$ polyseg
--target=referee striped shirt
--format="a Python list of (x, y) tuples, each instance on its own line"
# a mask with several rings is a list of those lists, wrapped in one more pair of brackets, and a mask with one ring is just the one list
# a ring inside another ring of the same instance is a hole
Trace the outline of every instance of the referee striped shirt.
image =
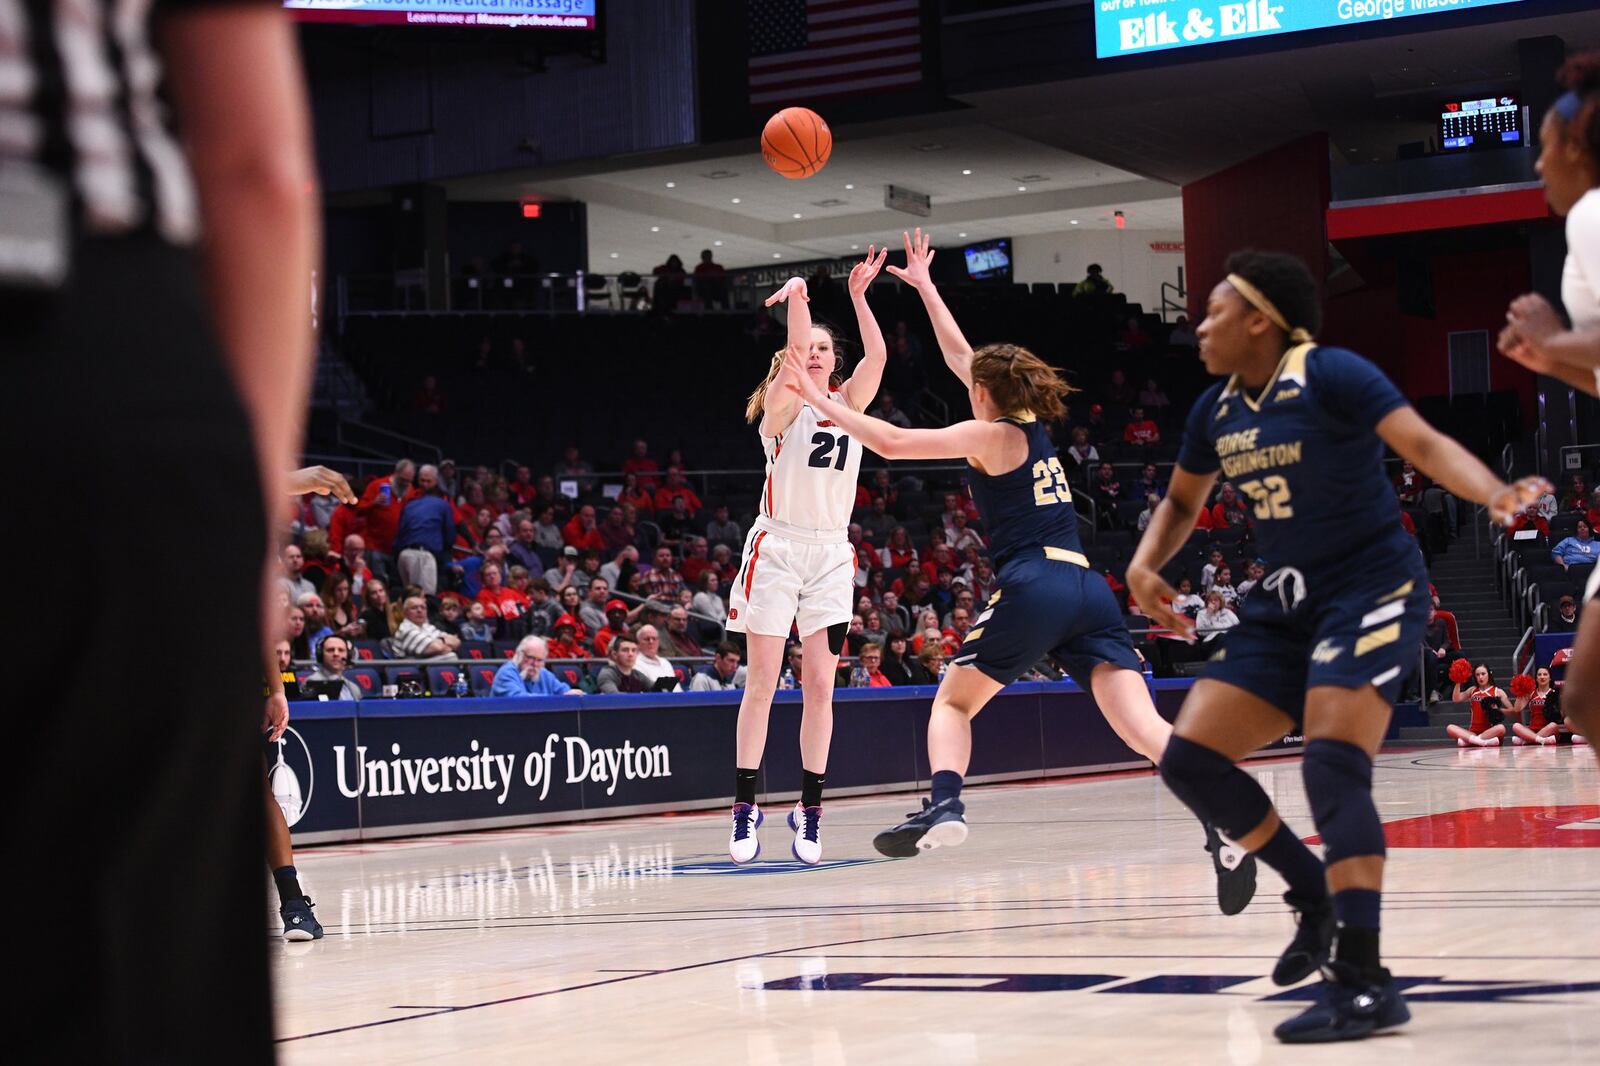
[(173, 244), (190, 244), (198, 235), (199, 217), (193, 181), (160, 94), (162, 69), (151, 42), (154, 23), (165, 14), (202, 7), (214, 0), (0, 0), (0, 178), (17, 178), (25, 168), (60, 185), (68, 197), (77, 234), (107, 237), (151, 230)]

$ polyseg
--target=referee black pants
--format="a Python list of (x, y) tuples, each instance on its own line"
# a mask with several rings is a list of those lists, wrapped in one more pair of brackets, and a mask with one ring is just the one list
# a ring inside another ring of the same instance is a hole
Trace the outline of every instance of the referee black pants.
[(5, 842), (11, 905), (6, 938), (24, 1062), (268, 1062), (272, 1060), (259, 734), (263, 697), (258, 600), (266, 536), (250, 428), (216, 345), (192, 257), (143, 238), (89, 243), (79, 249), (68, 285), (48, 298), (0, 289), (0, 367), (4, 368), (3, 454), (11, 471), (5, 539), (10, 615), (4, 665), (7, 691)]

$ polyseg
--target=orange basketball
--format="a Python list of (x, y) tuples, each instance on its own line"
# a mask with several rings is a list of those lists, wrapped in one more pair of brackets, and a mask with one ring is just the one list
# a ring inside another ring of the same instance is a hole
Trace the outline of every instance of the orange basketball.
[(804, 107), (789, 107), (773, 115), (766, 124), (761, 137), (762, 154), (769, 168), (786, 178), (799, 179), (810, 177), (822, 169), (830, 156), (832, 144), (831, 130), (819, 115)]

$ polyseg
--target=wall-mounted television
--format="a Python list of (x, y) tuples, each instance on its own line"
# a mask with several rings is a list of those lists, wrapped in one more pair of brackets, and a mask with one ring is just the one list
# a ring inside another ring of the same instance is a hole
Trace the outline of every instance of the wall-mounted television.
[(1522, 107), (1513, 97), (1502, 96), (1447, 102), (1442, 106), (1440, 118), (1440, 149), (1446, 152), (1472, 151), (1517, 146), (1524, 142)]
[(400, 24), (417, 26), (557, 30), (596, 30), (598, 21), (598, 0), (284, 0), (284, 4), (298, 21), (355, 24)]
[(1010, 280), (1012, 276), (1012, 260), (1010, 239), (1003, 238), (965, 246), (963, 253), (969, 278), (973, 280)]

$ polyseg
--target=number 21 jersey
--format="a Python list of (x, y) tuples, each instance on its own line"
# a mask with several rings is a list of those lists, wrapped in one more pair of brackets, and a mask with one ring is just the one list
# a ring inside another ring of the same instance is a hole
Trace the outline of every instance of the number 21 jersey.
[[(809, 404), (803, 404), (792, 423), (775, 437), (761, 437), (766, 457), (766, 478), (761, 492), (760, 516), (800, 529), (843, 533), (848, 527), (856, 496), (861, 448), (841, 427), (822, 417)], [(833, 392), (829, 397), (839, 403), (847, 402), (841, 393)]]

